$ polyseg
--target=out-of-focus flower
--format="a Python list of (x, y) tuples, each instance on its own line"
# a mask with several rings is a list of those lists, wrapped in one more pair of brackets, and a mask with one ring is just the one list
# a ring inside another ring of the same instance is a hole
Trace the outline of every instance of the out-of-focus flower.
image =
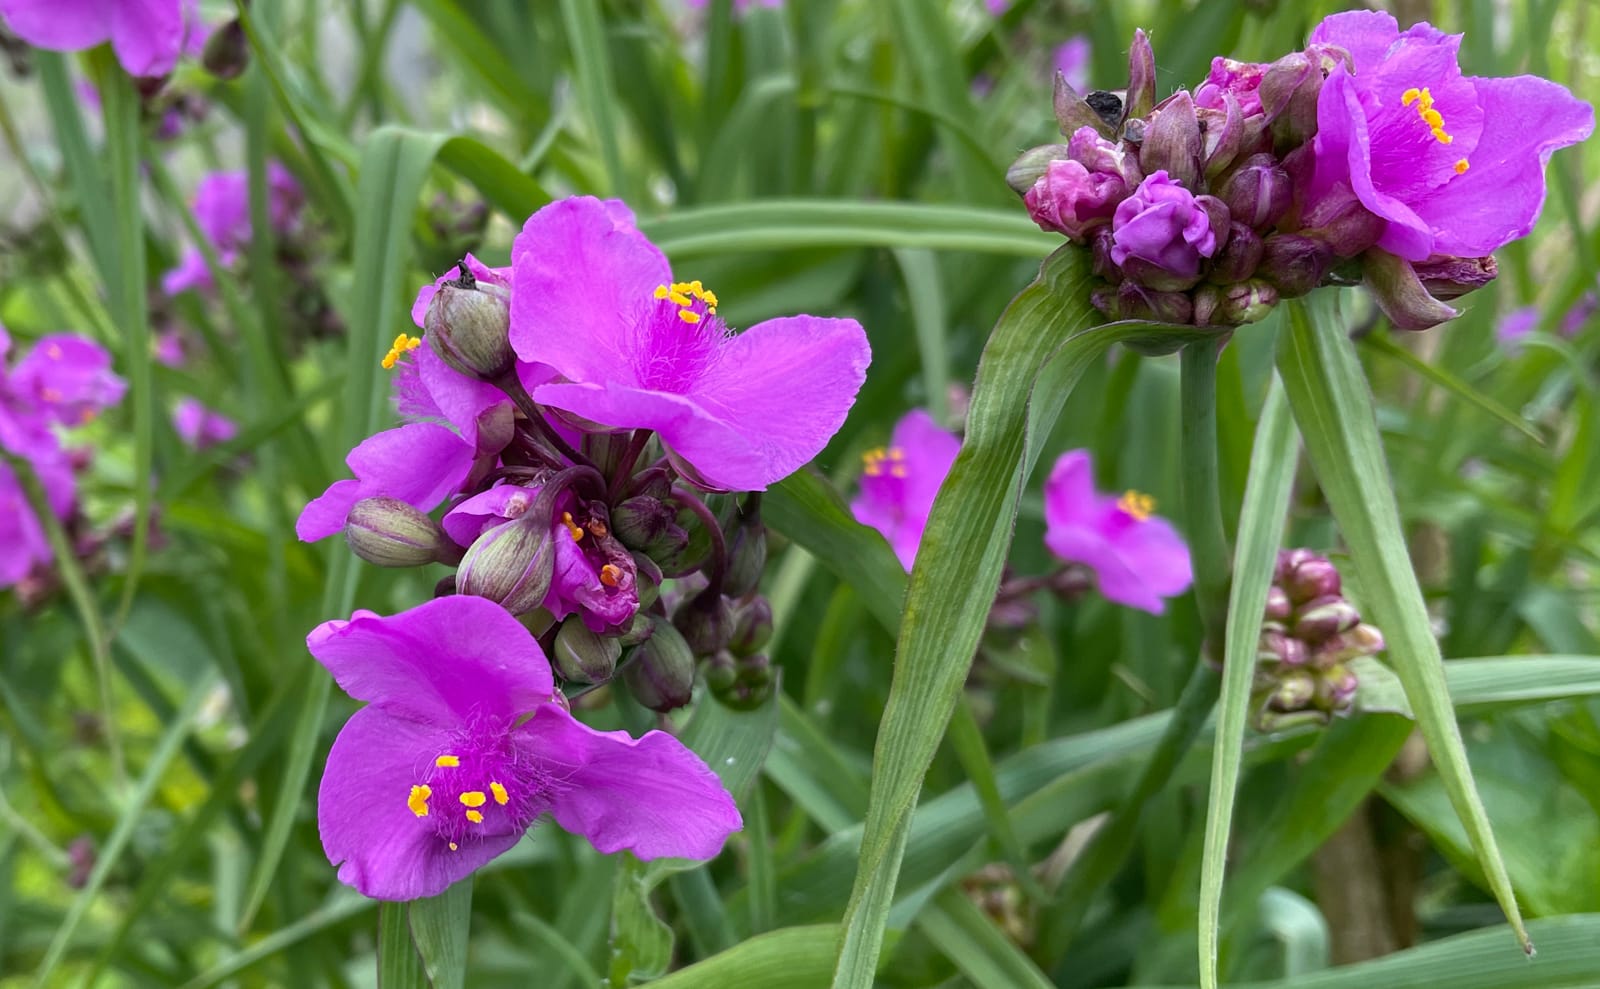
[(1502, 347), (1513, 348), (1519, 345), (1525, 337), (1534, 331), (1539, 319), (1539, 308), (1535, 305), (1516, 308), (1502, 316), (1495, 326), (1495, 338)]
[(889, 446), (865, 453), (859, 493), (850, 506), (857, 521), (877, 530), (887, 539), (905, 569), (910, 571), (935, 498), (960, 449), (960, 438), (940, 428), (928, 411), (914, 408), (896, 423)]
[[(215, 247), (219, 262), (225, 267), (231, 267), (250, 242), (252, 231), (250, 216), (248, 171), (211, 172), (198, 182), (193, 202), (196, 223), (202, 234)], [(292, 231), (298, 223), (304, 203), (303, 192), (291, 173), (278, 162), (270, 160), (267, 164), (268, 201), (269, 218), (274, 230), (284, 234)], [(189, 248), (180, 258), (178, 266), (163, 275), (162, 285), (169, 296), (188, 290), (208, 291), (213, 285), (212, 275), (199, 248)]]
[(0, 0), (0, 15), (15, 34), (36, 47), (60, 51), (76, 51), (90, 48), (109, 41), (119, 62), (131, 76), (145, 78), (165, 76), (172, 71), (184, 46), (188, 31), (183, 0)]
[(180, 439), (192, 448), (200, 450), (231, 440), (237, 435), (237, 425), (233, 420), (207, 407), (197, 399), (185, 395), (176, 405), (171, 421)]
[[(759, 6), (774, 9), (782, 7), (784, 0), (733, 0), (733, 8), (736, 13), (742, 13), (754, 6)], [(684, 0), (691, 9), (704, 9), (710, 5), (711, 0)]]
[(712, 489), (759, 491), (810, 461), (837, 431), (863, 382), (870, 355), (865, 333), (855, 320), (798, 316), (772, 319), (733, 336), (717, 314), (718, 297), (698, 282), (674, 282), (665, 256), (636, 229), (632, 214), (622, 202), (580, 197), (551, 203), (530, 218), (513, 244), (512, 345), (522, 361), (546, 364), (565, 380), (535, 388), (534, 400), (614, 431), (644, 428), (659, 433), (676, 465), (697, 483)]
[(1437, 254), (1479, 258), (1530, 232), (1546, 196), (1543, 169), (1553, 151), (1587, 138), (1593, 130), (1593, 108), (1556, 83), (1532, 76), (1490, 78), (1462, 76), (1457, 62), (1460, 35), (1447, 35), (1422, 22), (1401, 33), (1393, 16), (1383, 12), (1351, 11), (1328, 16), (1311, 35), (1312, 44), (1335, 45), (1349, 52), (1352, 66), (1336, 63), (1320, 91), (1309, 202), (1352, 194), (1383, 223), (1375, 245), (1408, 261), (1420, 261)]
[(175, 368), (180, 367), (186, 362), (186, 355), (182, 332), (173, 329), (159, 332), (155, 335), (153, 347), (153, 357), (159, 363), (165, 366)]
[(348, 621), (328, 621), (308, 635), (308, 647), (348, 694), (367, 704), (349, 719), (331, 748), (317, 799), (322, 844), (341, 881), (376, 899), (399, 900), (435, 895), (514, 845), (542, 813), (548, 813), (565, 829), (583, 836), (602, 854), (628, 850), (645, 861), (662, 856), (711, 859), (743, 824), (734, 802), (704, 762), (670, 735), (655, 730), (635, 739), (624, 732), (598, 732), (577, 721), (554, 697), (550, 664), (529, 632), (499, 606), (480, 598), (451, 595), (386, 618), (360, 610)]
[(1156, 614), (1164, 613), (1165, 599), (1186, 592), (1193, 580), (1188, 546), (1167, 520), (1153, 514), (1153, 499), (1133, 490), (1120, 496), (1102, 495), (1094, 487), (1090, 454), (1084, 449), (1064, 453), (1057, 461), (1044, 488), (1047, 547), (1063, 560), (1085, 564), (1094, 571), (1101, 593), (1109, 600)]
[(1083, 92), (1087, 90), (1090, 69), (1092, 64), (1092, 48), (1090, 40), (1085, 35), (1076, 35), (1056, 47), (1053, 53), (1053, 63), (1055, 71), (1063, 77), (1068, 85), (1078, 92)]

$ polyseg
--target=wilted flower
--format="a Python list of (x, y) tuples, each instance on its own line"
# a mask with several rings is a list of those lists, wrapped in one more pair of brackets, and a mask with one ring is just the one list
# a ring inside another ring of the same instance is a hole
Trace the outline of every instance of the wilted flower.
[(911, 569), (933, 502), (960, 449), (960, 438), (940, 428), (928, 411), (914, 408), (896, 423), (889, 446), (865, 453), (859, 494), (850, 506), (856, 520), (877, 530), (887, 539), (907, 572)]
[(866, 335), (855, 320), (796, 316), (770, 320), (732, 336), (717, 314), (718, 296), (697, 282), (674, 282), (665, 256), (636, 229), (632, 213), (621, 202), (579, 197), (551, 203), (530, 218), (514, 242), (511, 342), (521, 360), (549, 365), (565, 380), (535, 388), (534, 400), (613, 430), (644, 428), (658, 432), (675, 464), (698, 483), (713, 489), (759, 491), (811, 460), (839, 428), (863, 381), (870, 356)]
[(237, 435), (237, 426), (231, 419), (208, 408), (196, 398), (185, 396), (179, 400), (173, 413), (172, 420), (175, 431), (186, 444), (198, 450), (231, 440)]
[(1109, 600), (1156, 614), (1164, 613), (1165, 599), (1185, 592), (1193, 581), (1187, 545), (1167, 520), (1153, 514), (1153, 499), (1133, 490), (1119, 496), (1102, 495), (1094, 489), (1091, 457), (1086, 449), (1066, 452), (1057, 461), (1045, 485), (1046, 546), (1061, 559), (1088, 565), (1095, 573), (1101, 593)]
[(565, 829), (584, 836), (601, 853), (629, 850), (639, 857), (713, 858), (742, 822), (734, 802), (702, 760), (671, 736), (655, 730), (640, 737), (589, 729), (553, 700), (554, 682), (548, 660), (525, 627), (496, 605), (481, 598), (450, 595), (387, 618), (359, 610), (349, 621), (328, 621), (308, 635), (308, 648), (352, 697), (368, 703), (348, 720), (331, 749), (317, 799), (322, 843), (341, 880), (369, 897), (398, 901), (434, 895), (515, 845), (539, 816), (547, 812)]
[(1337, 45), (1350, 53), (1353, 69), (1336, 63), (1320, 92), (1309, 201), (1353, 194), (1367, 210), (1383, 220), (1376, 246), (1413, 262), (1438, 254), (1479, 257), (1529, 233), (1542, 207), (1545, 191), (1543, 168), (1553, 151), (1587, 138), (1593, 130), (1593, 109), (1557, 83), (1531, 76), (1492, 78), (1462, 76), (1457, 61), (1460, 38), (1421, 22), (1402, 33), (1391, 14), (1355, 10), (1328, 16), (1311, 35), (1312, 44)]

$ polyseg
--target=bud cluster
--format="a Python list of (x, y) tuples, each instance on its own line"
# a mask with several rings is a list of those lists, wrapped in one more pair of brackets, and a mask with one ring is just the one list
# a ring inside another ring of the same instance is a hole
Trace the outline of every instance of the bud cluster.
[(1373, 655), (1385, 649), (1380, 630), (1362, 622), (1358, 610), (1342, 596), (1340, 573), (1326, 557), (1306, 549), (1281, 550), (1268, 596), (1252, 691), (1252, 705), (1258, 730), (1270, 731), (1305, 722), (1326, 723), (1331, 717), (1348, 713), (1354, 699), (1358, 680), (1347, 664), (1356, 658)]
[[(1023, 153), (1006, 175), (1038, 225), (1091, 249), (1097, 283), (1090, 300), (1106, 317), (1213, 327), (1223, 330), (1263, 319), (1281, 299), (1299, 297), (1324, 284), (1351, 283), (1364, 275), (1365, 253), (1379, 237), (1376, 218), (1352, 198), (1309, 200), (1311, 140), (1316, 134), (1319, 93), (1330, 70), (1351, 60), (1348, 51), (1332, 45), (1314, 45), (1265, 65), (1215, 58), (1209, 77), (1192, 93), (1184, 89), (1157, 103), (1153, 51), (1143, 31), (1134, 33), (1127, 90), (1081, 95), (1057, 75), (1055, 113), (1066, 144), (1046, 144)], [(1492, 259), (1436, 257), (1417, 267), (1427, 292), (1413, 279), (1368, 279), (1390, 310), (1416, 310), (1416, 323), (1440, 320), (1438, 299), (1463, 294), (1495, 277)], [(1388, 302), (1405, 288), (1430, 297)]]

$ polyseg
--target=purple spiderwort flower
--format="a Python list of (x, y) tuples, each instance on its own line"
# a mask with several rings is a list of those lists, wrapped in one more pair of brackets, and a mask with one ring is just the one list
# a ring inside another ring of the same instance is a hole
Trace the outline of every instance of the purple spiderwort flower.
[(1044, 230), (1059, 232), (1074, 240), (1084, 240), (1093, 229), (1111, 222), (1119, 204), (1131, 194), (1143, 178), (1136, 157), (1104, 138), (1091, 127), (1084, 126), (1074, 132), (1065, 148), (1066, 157), (1049, 159), (1042, 173), (1023, 196), (1032, 219)]
[(942, 429), (927, 411), (914, 408), (896, 423), (889, 446), (866, 452), (859, 494), (850, 506), (856, 521), (875, 529), (887, 539), (905, 569), (910, 572), (934, 500), (960, 449), (960, 438)]
[(441, 524), (447, 535), (460, 546), (467, 548), (486, 531), (522, 517), (533, 504), (538, 492), (538, 487), (501, 484), (463, 500), (450, 509), (443, 518)]
[(520, 359), (550, 365), (564, 380), (534, 389), (535, 401), (616, 431), (645, 427), (659, 434), (682, 473), (711, 489), (758, 491), (793, 472), (816, 455), (840, 427), (863, 381), (871, 355), (865, 333), (855, 320), (797, 316), (772, 319), (732, 336), (716, 313), (717, 296), (697, 282), (674, 282), (666, 257), (637, 230), (632, 212), (621, 202), (576, 197), (552, 203), (531, 216), (514, 242), (510, 340)]
[(1119, 266), (1136, 257), (1181, 279), (1198, 276), (1200, 259), (1214, 255), (1217, 243), (1209, 214), (1197, 204), (1194, 195), (1161, 169), (1144, 178), (1134, 193), (1116, 207), (1112, 227), (1113, 236), (1112, 259)]
[[(231, 268), (252, 237), (249, 200), (249, 176), (246, 170), (210, 172), (197, 185), (193, 201), (196, 225), (217, 251), (219, 264)], [(280, 233), (291, 233), (298, 222), (304, 203), (303, 191), (291, 173), (276, 160), (267, 162), (268, 212), (273, 229)], [(164, 274), (162, 280), (163, 290), (170, 296), (189, 290), (208, 291), (213, 287), (213, 276), (199, 248), (189, 248), (180, 258), (178, 265)]]
[(1535, 304), (1515, 309), (1505, 314), (1495, 325), (1495, 337), (1498, 344), (1511, 351), (1519, 348), (1523, 340), (1534, 331), (1539, 319), (1539, 308)]
[(1100, 495), (1094, 488), (1090, 454), (1084, 449), (1064, 453), (1057, 461), (1044, 487), (1047, 547), (1061, 559), (1087, 565), (1095, 572), (1101, 593), (1111, 601), (1157, 614), (1164, 613), (1165, 599), (1185, 592), (1193, 581), (1187, 545), (1167, 520), (1153, 514), (1153, 500), (1133, 490), (1121, 496)]
[(355, 478), (336, 481), (321, 495), (306, 505), (296, 522), (296, 534), (301, 541), (312, 542), (341, 531), (355, 502), (371, 497), (385, 496), (399, 499), (426, 513), (463, 487), (477, 460), (475, 448), (447, 426), (431, 422), (416, 422), (373, 435), (356, 446), (345, 459)]
[(1392, 15), (1368, 10), (1329, 15), (1312, 33), (1311, 44), (1337, 45), (1350, 53), (1353, 69), (1337, 63), (1318, 97), (1313, 176), (1307, 193), (1310, 204), (1352, 195), (1383, 222), (1376, 246), (1404, 259), (1418, 262), (1432, 255), (1483, 256), (1531, 231), (1546, 196), (1543, 169), (1553, 151), (1586, 139), (1593, 131), (1593, 109), (1559, 84), (1533, 76), (1493, 78), (1462, 76), (1457, 62), (1460, 35), (1447, 35), (1422, 22), (1402, 33)]
[(233, 420), (208, 408), (198, 400), (190, 396), (184, 396), (179, 400), (172, 416), (172, 422), (175, 430), (184, 443), (198, 451), (233, 439), (237, 434), (237, 425)]
[(1226, 96), (1231, 95), (1238, 101), (1240, 112), (1246, 116), (1264, 112), (1258, 89), (1269, 65), (1262, 63), (1246, 63), (1218, 56), (1213, 59), (1207, 79), (1194, 92), (1193, 100), (1197, 107), (1218, 110), (1226, 109)]
[(589, 729), (556, 701), (551, 666), (530, 633), (502, 608), (482, 598), (451, 595), (389, 617), (358, 610), (349, 621), (329, 621), (309, 633), (308, 648), (353, 698), (367, 703), (349, 719), (331, 748), (317, 798), (321, 842), (341, 881), (370, 897), (395, 901), (435, 895), (515, 845), (541, 815), (548, 813), (566, 830), (582, 835), (601, 853), (629, 850), (640, 858), (713, 858), (742, 821), (733, 800), (701, 759), (670, 735), (654, 730), (640, 737)]
[(155, 360), (164, 366), (174, 368), (182, 367), (187, 360), (183, 335), (179, 330), (171, 329), (156, 333), (152, 353)]
[(14, 34), (36, 47), (59, 51), (80, 51), (109, 41), (119, 62), (131, 76), (144, 78), (165, 76), (172, 71), (184, 47), (187, 30), (186, 7), (193, 7), (182, 0), (0, 0), (0, 14)]
[[(53, 554), (41, 522), (28, 501), (20, 481), (8, 463), (0, 458), (0, 588), (14, 585), (26, 578), (36, 567), (50, 564)], [(43, 486), (50, 509), (59, 518), (65, 519), (72, 512), (75, 502), (75, 489), (71, 464), (65, 456), (59, 454), (47, 457), (30, 459), (30, 464)]]
[(1062, 76), (1075, 92), (1088, 92), (1089, 74), (1092, 62), (1092, 49), (1090, 40), (1085, 35), (1075, 35), (1055, 48), (1053, 54), (1054, 70)]

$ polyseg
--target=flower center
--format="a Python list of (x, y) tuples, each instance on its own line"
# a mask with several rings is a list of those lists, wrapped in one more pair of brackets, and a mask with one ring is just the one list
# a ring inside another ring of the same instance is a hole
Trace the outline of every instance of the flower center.
[(887, 475), (896, 478), (904, 478), (908, 475), (904, 450), (899, 447), (879, 447), (866, 451), (863, 455), (863, 471), (866, 476), (875, 477)]
[(699, 280), (658, 285), (638, 327), (640, 338), (633, 357), (639, 383), (649, 389), (681, 394), (690, 390), (718, 361), (727, 330), (717, 314), (718, 297)]
[[(1413, 87), (1403, 92), (1401, 98), (1402, 105), (1409, 107), (1415, 105), (1418, 116), (1429, 128), (1433, 138), (1440, 143), (1446, 145), (1453, 143), (1454, 137), (1445, 130), (1443, 116), (1435, 107), (1435, 102), (1428, 87), (1417, 88)], [(1469, 170), (1469, 162), (1464, 156), (1452, 166), (1457, 175)]]
[(411, 337), (403, 332), (395, 338), (390, 348), (381, 361), (381, 366), (387, 370), (393, 369), (397, 362), (406, 354), (418, 348), (422, 342), (420, 337)]
[(500, 836), (525, 830), (542, 808), (546, 783), (515, 750), (511, 733), (494, 725), (490, 729), (464, 732), (446, 750), (419, 758), (419, 782), (412, 783), (405, 798), (406, 807), (418, 820), (426, 820), (453, 851), (462, 843), (488, 836)]
[(658, 285), (653, 296), (658, 300), (668, 300), (678, 307), (678, 318), (691, 325), (700, 323), (703, 317), (695, 303), (703, 303), (706, 314), (715, 315), (718, 302), (716, 294), (704, 288), (700, 280), (695, 280), (688, 282), (677, 282), (670, 285)]
[(1116, 504), (1118, 508), (1136, 521), (1143, 522), (1153, 515), (1155, 507), (1155, 501), (1153, 497), (1147, 494), (1129, 488), (1118, 500)]

